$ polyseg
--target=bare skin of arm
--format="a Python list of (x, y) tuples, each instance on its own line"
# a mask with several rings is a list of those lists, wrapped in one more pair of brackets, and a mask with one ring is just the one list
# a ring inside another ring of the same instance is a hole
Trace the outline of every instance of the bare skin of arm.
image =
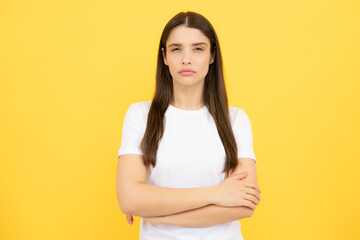
[(239, 174), (229, 177), (217, 186), (194, 188), (186, 188), (182, 189), (162, 187), (153, 185), (147, 183), (149, 176), (149, 170), (143, 163), (143, 156), (135, 154), (126, 154), (119, 157), (117, 170), (116, 187), (118, 202), (122, 212), (127, 214), (139, 216), (144, 218), (148, 217), (169, 215), (203, 207), (212, 204), (228, 207), (241, 206), (247, 206), (255, 209), (255, 205), (244, 198), (249, 198), (255, 201), (259, 194), (257, 191), (257, 185), (247, 182), (241, 182)]
[[(254, 209), (247, 207), (243, 206), (231, 207), (227, 207), (211, 204), (206, 206), (170, 215), (145, 218), (143, 219), (154, 225), (161, 224), (165, 224), (178, 226), (199, 227), (210, 226), (224, 223), (238, 220), (244, 218), (251, 217), (254, 213)], [(230, 177), (237, 174), (242, 173), (246, 173), (242, 175), (242, 181), (245, 181), (253, 183), (257, 185), (257, 181), (256, 164), (253, 159), (245, 158), (239, 158), (239, 164)], [(133, 224), (133, 217), (130, 215), (126, 215), (129, 224)], [(249, 198), (254, 204), (258, 205), (260, 203)], [(260, 189), (257, 190), (261, 193)], [(260, 200), (260, 197), (257, 199)]]
[(147, 168), (144, 166), (142, 156), (134, 154), (127, 154), (119, 157), (117, 172), (116, 188), (117, 192), (118, 202), (123, 213), (131, 215), (146, 217), (169, 215), (194, 209), (213, 204), (214, 187), (192, 188), (178, 189), (161, 187), (148, 184), (146, 184), (149, 173)]

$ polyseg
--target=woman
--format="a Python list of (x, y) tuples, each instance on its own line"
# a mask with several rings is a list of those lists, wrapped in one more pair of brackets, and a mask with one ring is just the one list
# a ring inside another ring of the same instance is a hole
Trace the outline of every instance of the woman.
[(133, 215), (142, 217), (140, 224), (140, 240), (163, 239), (220, 239), (224, 240), (243, 239), (240, 229), (239, 219), (252, 216), (254, 211), (260, 200), (260, 190), (257, 184), (255, 164), (256, 160), (253, 150), (251, 124), (244, 110), (228, 106), (223, 73), (221, 52), (217, 36), (210, 22), (200, 14), (193, 12), (181, 12), (172, 18), (165, 27), (161, 37), (158, 54), (155, 95), (152, 101), (133, 103), (125, 114), (121, 144), (118, 155), (117, 184), (118, 201), (122, 212), (126, 213), (128, 221), (132, 225)]

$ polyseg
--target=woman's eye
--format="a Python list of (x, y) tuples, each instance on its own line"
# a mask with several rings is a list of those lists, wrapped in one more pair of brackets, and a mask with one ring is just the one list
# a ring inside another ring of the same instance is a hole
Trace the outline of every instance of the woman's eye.
[[(171, 50), (171, 52), (175, 51), (180, 50), (179, 48), (175, 48)], [(203, 49), (201, 48), (195, 48), (195, 50), (199, 51), (203, 51)]]

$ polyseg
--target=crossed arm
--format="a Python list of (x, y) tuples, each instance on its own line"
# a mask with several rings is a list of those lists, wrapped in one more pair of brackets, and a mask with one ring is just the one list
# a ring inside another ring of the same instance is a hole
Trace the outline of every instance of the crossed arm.
[(165, 216), (145, 218), (144, 219), (154, 225), (161, 224), (165, 224), (178, 226), (193, 227), (203, 227), (221, 224), (228, 222), (235, 221), (244, 218), (252, 216), (253, 210), (247, 207), (224, 207), (211, 204), (207, 206), (175, 214)]
[[(162, 216), (148, 217), (141, 217), (145, 220), (149, 222), (154, 225), (161, 224), (165, 224), (178, 226), (195, 227), (202, 227), (216, 225), (238, 220), (244, 218), (250, 217), (254, 214), (254, 210), (247, 207), (224, 207), (212, 204), (203, 207), (169, 215)], [(254, 160), (249, 158), (238, 158), (240, 163), (235, 170), (230, 176), (246, 171), (248, 174), (244, 180), (252, 183), (257, 184), (257, 179), (256, 164)], [(131, 215), (126, 215), (129, 223), (133, 220)]]

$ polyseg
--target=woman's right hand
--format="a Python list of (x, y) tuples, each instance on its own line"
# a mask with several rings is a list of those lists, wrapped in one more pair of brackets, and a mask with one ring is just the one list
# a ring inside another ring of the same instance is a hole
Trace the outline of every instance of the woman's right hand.
[(240, 206), (244, 206), (248, 207), (252, 209), (256, 209), (255, 205), (259, 205), (260, 195), (260, 191), (259, 187), (255, 184), (242, 180), (247, 176), (247, 172), (242, 172), (242, 173), (234, 175), (225, 179), (222, 183), (215, 187), (216, 191), (215, 196), (215, 204), (221, 206), (227, 207)]

